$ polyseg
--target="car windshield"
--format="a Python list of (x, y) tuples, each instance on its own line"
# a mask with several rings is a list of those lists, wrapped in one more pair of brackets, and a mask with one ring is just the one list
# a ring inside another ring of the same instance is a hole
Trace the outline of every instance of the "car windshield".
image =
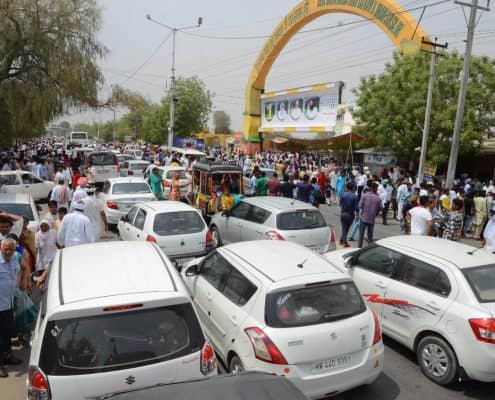
[(154, 220), (153, 229), (155, 233), (161, 236), (180, 235), (198, 233), (205, 229), (205, 223), (199, 214), (195, 211), (182, 211), (180, 212), (170, 212), (157, 214)]
[(48, 375), (68, 375), (87, 374), (132, 368), (178, 358), (199, 351), (205, 342), (198, 321), (190, 304), (179, 304), (179, 305), (128, 312), (108, 313), (108, 315), (52, 320), (47, 323), (40, 356), (40, 367)]
[(71, 132), (72, 139), (79, 140), (86, 140), (87, 138), (87, 133), (82, 132), (78, 132), (78, 133), (73, 132), (72, 134)]
[(309, 229), (322, 228), (327, 226), (325, 220), (319, 211), (313, 210), (300, 210), (302, 211), (287, 212), (281, 213), (277, 215), (277, 228), (281, 230), (298, 230)]
[(129, 165), (132, 170), (143, 171), (145, 169), (146, 169), (149, 164), (145, 163), (133, 163)]
[(30, 204), (16, 203), (0, 203), (0, 211), (6, 212), (7, 213), (16, 215), (26, 217), (31, 221), (34, 221), (34, 217), (32, 209)]
[(131, 183), (127, 182), (129, 183), (117, 183), (112, 186), (112, 194), (126, 194), (147, 193), (151, 193), (149, 186), (146, 183), (142, 182)]
[(491, 302), (495, 302), (495, 264), (482, 266), (462, 270), (472, 289), (478, 299), (482, 303)]
[(333, 321), (351, 317), (364, 312), (366, 308), (360, 294), (359, 293), (353, 282), (344, 282), (332, 284), (327, 282), (310, 284), (303, 288), (293, 289), (272, 293), (267, 296), (266, 305), (266, 321), (267, 325), (278, 328), (289, 327), (314, 325)]
[(99, 166), (114, 165), (116, 164), (115, 157), (113, 153), (98, 153), (96, 154), (91, 154), (90, 159), (92, 165)]
[(173, 177), (175, 173), (179, 173), (179, 179), (188, 179), (186, 175), (184, 170), (168, 170), (166, 174), (166, 179), (173, 179)]

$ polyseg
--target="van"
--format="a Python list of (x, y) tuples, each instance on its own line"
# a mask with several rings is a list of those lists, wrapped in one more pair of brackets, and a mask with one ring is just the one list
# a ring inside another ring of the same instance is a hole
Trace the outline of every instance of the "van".
[(87, 132), (71, 132), (69, 135), (69, 145), (76, 146), (87, 146), (89, 143), (88, 135)]
[(94, 152), (89, 154), (87, 158), (87, 166), (89, 173), (89, 175), (93, 177), (95, 183), (100, 185), (109, 179), (119, 177), (120, 173), (120, 164), (117, 155), (111, 151), (106, 152)]
[(187, 289), (170, 261), (155, 244), (147, 242), (104, 242), (65, 248), (58, 252), (50, 268), (33, 336), (28, 373), (27, 400), (103, 399), (116, 392), (122, 393), (156, 385), (195, 379), (216, 374), (216, 361), (213, 348), (206, 340)]

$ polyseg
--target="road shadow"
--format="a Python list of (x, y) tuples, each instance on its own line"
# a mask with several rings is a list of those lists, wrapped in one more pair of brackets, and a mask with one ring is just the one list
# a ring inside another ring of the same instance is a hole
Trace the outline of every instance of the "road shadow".
[(343, 400), (394, 400), (398, 398), (400, 394), (400, 388), (396, 382), (385, 373), (382, 373), (374, 383), (370, 385), (361, 386), (346, 392), (330, 398), (332, 399)]

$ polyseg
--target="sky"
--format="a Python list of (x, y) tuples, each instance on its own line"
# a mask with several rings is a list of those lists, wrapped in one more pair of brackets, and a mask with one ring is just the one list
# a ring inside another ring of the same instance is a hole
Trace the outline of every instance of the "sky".
[[(102, 10), (102, 28), (98, 35), (99, 40), (109, 51), (106, 57), (98, 61), (106, 80), (100, 91), (100, 99), (108, 97), (111, 85), (116, 84), (140, 93), (155, 103), (164, 96), (171, 73), (172, 45), (170, 30), (147, 20), (147, 14), (156, 20), (178, 28), (196, 24), (199, 16), (203, 17), (203, 25), (187, 32), (208, 36), (223, 37), (219, 39), (194, 36), (179, 32), (176, 41), (176, 76), (197, 75), (214, 95), (214, 110), (224, 110), (230, 115), (233, 130), (241, 130), (245, 88), (249, 73), (266, 39), (248, 37), (269, 35), (277, 24), (300, 0), (96, 0)], [(361, 77), (383, 73), (385, 63), (391, 60), (395, 48), (388, 38), (374, 23), (353, 15), (340, 13), (324, 15), (302, 29), (327, 28), (313, 32), (297, 34), (291, 39), (273, 65), (266, 82), (266, 91), (280, 90), (326, 82), (345, 81), (344, 101), (353, 103), (352, 89), (358, 86)], [(452, 0), (426, 8), (420, 24), (431, 38), (437, 37), (440, 43), (449, 42), (449, 48), (464, 52), (469, 8), (465, 9), (466, 17), (461, 7)], [(489, 12), (482, 12), (476, 27), (473, 54), (495, 57), (495, 7)], [(83, 122), (89, 123), (109, 120), (114, 116), (110, 112), (76, 111), (55, 121), (67, 120), (72, 123)], [(440, 0), (400, 0), (403, 7), (411, 10), (411, 14), (418, 20), (422, 11), (419, 7), (436, 3)], [(480, 0), (479, 5), (485, 5), (487, 0)], [(118, 117), (126, 111), (119, 110)]]

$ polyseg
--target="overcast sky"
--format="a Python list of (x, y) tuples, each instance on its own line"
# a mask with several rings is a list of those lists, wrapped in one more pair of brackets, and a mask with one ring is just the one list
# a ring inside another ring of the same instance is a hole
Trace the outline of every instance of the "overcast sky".
[[(195, 24), (199, 16), (203, 17), (203, 27), (190, 31), (204, 35), (227, 37), (243, 37), (269, 35), (276, 25), (299, 0), (98, 0), (103, 12), (103, 26), (98, 38), (109, 50), (108, 56), (99, 62), (105, 77), (100, 97), (105, 99), (112, 84), (118, 84), (137, 92), (156, 102), (163, 96), (170, 74), (172, 41), (168, 30), (147, 20), (146, 15), (170, 25), (181, 27)], [(268, 91), (341, 80), (345, 82), (344, 100), (353, 101), (351, 89), (357, 86), (361, 77), (382, 72), (385, 64), (391, 57), (394, 47), (384, 33), (370, 21), (339, 27), (337, 26), (361, 19), (349, 14), (327, 14), (302, 29), (329, 27), (324, 30), (296, 35), (288, 44), (275, 63), (268, 77), (266, 87)], [(225, 110), (231, 117), (233, 130), (241, 130), (245, 88), (250, 70), (265, 39), (225, 40), (204, 38), (177, 33), (176, 76), (197, 75), (215, 95), (214, 110)], [(438, 36), (440, 42), (449, 42), (449, 48), (464, 51), (466, 32), (466, 21), (460, 6), (449, 1), (426, 9), (421, 25), (432, 38)], [(495, 57), (495, 12), (492, 4), (492, 11), (482, 13), (476, 29), (473, 54)], [(89, 111), (64, 117), (72, 123), (110, 120), (110, 113)], [(438, 0), (401, 0), (402, 5), (408, 9), (439, 2)], [(410, 11), (417, 19), (422, 10)], [(137, 71), (147, 59), (146, 65)], [(487, 0), (480, 0), (482, 6)]]

